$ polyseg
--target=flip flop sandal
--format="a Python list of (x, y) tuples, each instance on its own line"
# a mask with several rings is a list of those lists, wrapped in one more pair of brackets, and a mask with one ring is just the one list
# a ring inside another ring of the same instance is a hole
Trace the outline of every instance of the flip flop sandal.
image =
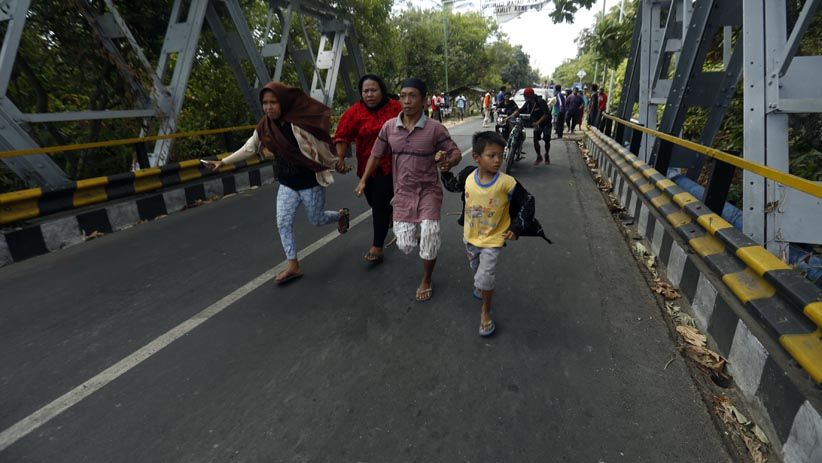
[(275, 279), (276, 284), (281, 285), (283, 285), (288, 282), (291, 281), (301, 278), (304, 274), (300, 272), (301, 273), (293, 273), (289, 274), (281, 279), (277, 280)]
[(341, 234), (345, 234), (349, 230), (350, 224), (350, 213), (348, 208), (343, 208), (339, 210), (340, 217), (338, 223), (338, 232)]
[(428, 287), (430, 288), (423, 290), (417, 289), (415, 297), (416, 301), (420, 302), (429, 301), (432, 296), (432, 287)]
[(377, 254), (369, 252), (365, 254), (364, 259), (365, 262), (371, 264), (376, 265), (382, 263), (384, 259), (384, 254), (382, 253)]
[(493, 334), (495, 330), (495, 324), (493, 320), (491, 320), (489, 324), (484, 326), (481, 323), (478, 333), (481, 337), (487, 337)]
[(482, 296), (480, 291), (478, 288), (474, 287), (472, 294), (473, 298), (480, 300), (482, 300)]

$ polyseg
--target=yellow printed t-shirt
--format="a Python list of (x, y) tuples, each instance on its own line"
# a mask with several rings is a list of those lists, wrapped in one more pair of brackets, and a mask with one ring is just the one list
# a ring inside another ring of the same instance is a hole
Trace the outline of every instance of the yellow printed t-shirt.
[(483, 185), (479, 180), (477, 169), (466, 179), (465, 188), (465, 210), (464, 241), (478, 247), (501, 247), (504, 243), (504, 236), (510, 226), (509, 205), (510, 196), (516, 184), (516, 179), (499, 171), (489, 183)]

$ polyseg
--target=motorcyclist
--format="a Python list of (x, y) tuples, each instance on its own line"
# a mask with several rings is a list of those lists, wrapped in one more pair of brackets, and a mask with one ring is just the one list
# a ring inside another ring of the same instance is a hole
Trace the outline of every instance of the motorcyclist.
[(497, 121), (495, 128), (495, 130), (507, 139), (511, 131), (511, 127), (506, 116), (515, 112), (518, 108), (517, 104), (514, 101), (510, 92), (507, 92), (502, 106), (498, 110), (500, 117)]
[(521, 113), (530, 114), (530, 118), (533, 123), (534, 133), (533, 137), (535, 150), (537, 155), (534, 165), (540, 164), (543, 160), (539, 143), (540, 139), (544, 139), (545, 143), (545, 153), (544, 164), (551, 164), (549, 159), (551, 124), (550, 111), (546, 102), (540, 95), (536, 95), (532, 87), (527, 87), (524, 91), (525, 102), (521, 108), (512, 113), (510, 117), (516, 117)]

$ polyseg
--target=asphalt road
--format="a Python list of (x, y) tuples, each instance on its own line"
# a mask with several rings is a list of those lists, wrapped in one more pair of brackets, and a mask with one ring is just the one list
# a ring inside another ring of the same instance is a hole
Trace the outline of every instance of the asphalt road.
[[(13, 443), (0, 452), (1, 462), (578, 462), (712, 462), (731, 461), (661, 317), (661, 313), (571, 140), (553, 140), (552, 165), (535, 167), (529, 132), (528, 159), (517, 164), (512, 172), (537, 199), (537, 214), (555, 244), (524, 238), (505, 247), (500, 259), (494, 308), (498, 331), (491, 339), (478, 338), (479, 304), (471, 296), (471, 280), (455, 215), (443, 217), (443, 245), (435, 272), (433, 299), (421, 304), (412, 299), (422, 269), (418, 258), (389, 247), (384, 264), (371, 269), (361, 261), (371, 237), (370, 218), (321, 246), (303, 261), (305, 278), (283, 288), (267, 280), (228, 302), (222, 299), (284, 260), (274, 225), (274, 189), (270, 186), (188, 210), (68, 249), (0, 268), (0, 433), (16, 429)], [(26, 418), (176, 327), (194, 321), (201, 324), (102, 383), (82, 400), (61, 402), (64, 409), (35, 428)], [(364, 200), (353, 197), (354, 176), (339, 177), (328, 193), (328, 208), (350, 207), (354, 217), (367, 210)], [(333, 231), (333, 227), (312, 227), (300, 212), (296, 229), (302, 249)], [(450, 130), (461, 149), (468, 149), (477, 119)], [(459, 213), (459, 197), (446, 193), (445, 212)], [(201, 312), (217, 304), (225, 308), (208, 317)]]

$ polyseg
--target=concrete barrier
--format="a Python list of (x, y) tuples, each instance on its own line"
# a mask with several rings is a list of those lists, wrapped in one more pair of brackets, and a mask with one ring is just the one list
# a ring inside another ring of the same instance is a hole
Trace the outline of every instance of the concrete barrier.
[(694, 318), (715, 349), (729, 360), (728, 369), (750, 408), (782, 451), (785, 461), (822, 461), (822, 391), (819, 386), (822, 381), (822, 294), (816, 286), (711, 211), (700, 201), (596, 129), (590, 129), (586, 134), (586, 144), (604, 177), (612, 182), (614, 194), (634, 219), (638, 230), (651, 244), (651, 248), (665, 267), (668, 279), (681, 291), (694, 310)]
[[(225, 167), (218, 172), (212, 172), (199, 165), (199, 161), (188, 161), (148, 172), (142, 171), (84, 183), (69, 189), (48, 193), (7, 194), (4, 213), (11, 213), (19, 219), (0, 230), (0, 266), (6, 265), (74, 245), (103, 234), (109, 234), (132, 226), (138, 223), (176, 212), (205, 200), (221, 197), (274, 182), (275, 176), (272, 161), (252, 160)], [(21, 217), (32, 217), (36, 219), (26, 221)], [(77, 208), (78, 204), (91, 204)], [(87, 198), (79, 201), (70, 198)]]

